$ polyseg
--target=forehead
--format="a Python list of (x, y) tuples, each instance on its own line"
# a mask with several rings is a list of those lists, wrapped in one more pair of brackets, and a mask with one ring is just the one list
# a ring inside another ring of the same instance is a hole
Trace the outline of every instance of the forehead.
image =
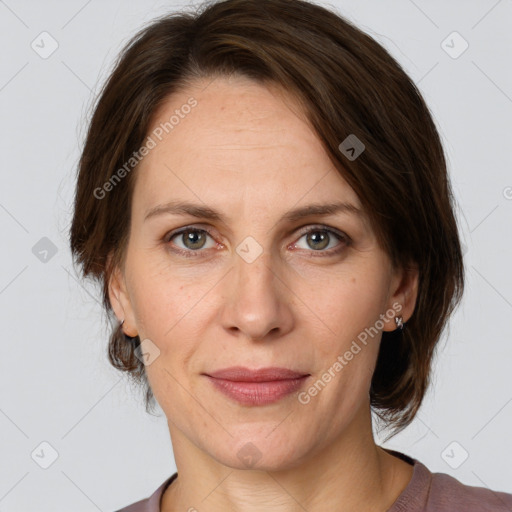
[(185, 195), (191, 199), (233, 201), (244, 199), (252, 205), (258, 204), (295, 204), (307, 195), (309, 200), (330, 202), (342, 199), (362, 208), (358, 197), (335, 168), (321, 142), (308, 123), (298, 102), (276, 86), (260, 84), (244, 78), (216, 78), (203, 81), (170, 96), (161, 106), (153, 118), (148, 134), (157, 144), (139, 164), (133, 202), (145, 208), (161, 202)]

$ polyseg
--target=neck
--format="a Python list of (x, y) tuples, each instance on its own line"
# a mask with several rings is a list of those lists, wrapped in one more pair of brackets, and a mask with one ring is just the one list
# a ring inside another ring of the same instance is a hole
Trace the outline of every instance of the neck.
[(375, 444), (371, 427), (371, 415), (369, 410), (357, 421), (352, 422), (347, 432), (306, 458), (283, 470), (234, 469), (220, 463), (193, 444), (178, 430), (170, 427), (178, 473), (178, 477), (168, 488), (163, 497), (161, 511), (166, 512), (177, 510), (200, 510), (206, 512), (254, 512), (264, 510), (283, 512), (334, 510), (341, 512), (360, 510), (381, 512), (389, 508), (406, 486), (412, 475), (412, 466), (388, 453)]

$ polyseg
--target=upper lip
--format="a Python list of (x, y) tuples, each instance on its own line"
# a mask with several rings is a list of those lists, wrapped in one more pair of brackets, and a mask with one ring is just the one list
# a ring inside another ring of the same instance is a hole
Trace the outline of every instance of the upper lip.
[(256, 369), (252, 370), (248, 368), (239, 366), (222, 369), (214, 372), (205, 373), (210, 377), (238, 382), (263, 382), (295, 379), (309, 375), (310, 374), (291, 370), (291, 369), (276, 367), (271, 367)]

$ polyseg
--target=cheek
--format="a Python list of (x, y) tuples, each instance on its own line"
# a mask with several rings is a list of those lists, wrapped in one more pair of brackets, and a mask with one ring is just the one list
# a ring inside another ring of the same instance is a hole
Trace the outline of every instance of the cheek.
[(375, 324), (383, 310), (385, 302), (385, 289), (379, 276), (368, 272), (363, 272), (359, 269), (353, 269), (353, 272), (347, 271), (345, 275), (332, 276), (328, 282), (323, 282), (323, 291), (309, 296), (308, 305), (315, 314), (323, 328), (321, 337), (325, 337), (318, 345), (321, 350), (326, 353), (331, 352), (342, 353), (350, 347), (352, 341)]
[(131, 267), (130, 292), (131, 300), (140, 334), (146, 338), (163, 341), (172, 335), (173, 331), (179, 326), (178, 322), (190, 312), (195, 302), (191, 292), (184, 279), (179, 278), (176, 274), (169, 271), (169, 266), (163, 267), (161, 258), (157, 260), (142, 255), (132, 260)]
[[(210, 298), (207, 293), (214, 283), (200, 277), (195, 273), (180, 275), (169, 271), (168, 265), (165, 270), (156, 262), (151, 263), (141, 257), (138, 261), (139, 265), (132, 264), (130, 295), (141, 341), (149, 338), (159, 350), (159, 358), (145, 368), (149, 379), (166, 378), (162, 369), (166, 368), (176, 376), (185, 372), (187, 363), (195, 352), (200, 339), (200, 332), (205, 322)], [(199, 317), (205, 321), (198, 321)]]
[[(322, 312), (322, 318), (329, 327), (324, 338), (317, 338), (315, 350), (319, 363), (316, 384), (311, 385), (317, 389), (311, 389), (313, 407), (328, 411), (334, 426), (339, 426), (339, 422), (343, 422), (356, 411), (367, 395), (378, 354), (379, 344), (381, 339), (380, 330), (373, 329), (382, 311), (384, 294), (382, 284), (377, 275), (365, 274), (364, 276), (352, 277), (338, 281), (332, 292), (326, 297), (319, 298), (314, 302), (316, 311)], [(334, 409), (331, 404), (337, 404)]]
[(199, 327), (195, 313), (200, 304), (197, 304), (196, 294), (188, 290), (186, 284), (168, 276), (149, 272), (145, 274), (139, 274), (139, 280), (135, 290), (135, 313), (139, 328), (141, 339), (149, 339), (156, 346), (157, 356), (145, 369), (148, 381), (157, 401), (166, 411), (171, 410), (177, 413), (176, 407), (186, 408), (187, 396), (182, 386), (188, 388), (187, 375), (191, 359), (198, 349), (198, 341), (202, 338), (197, 334)]

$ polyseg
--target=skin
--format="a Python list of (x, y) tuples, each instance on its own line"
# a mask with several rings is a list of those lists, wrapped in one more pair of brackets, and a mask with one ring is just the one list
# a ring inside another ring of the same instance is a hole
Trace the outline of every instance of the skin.
[[(412, 466), (376, 446), (372, 433), (369, 392), (382, 333), (374, 337), (307, 405), (299, 402), (296, 392), (271, 405), (241, 406), (216, 390), (202, 373), (237, 365), (253, 368), (280, 366), (312, 374), (301, 391), (306, 390), (349, 349), (353, 340), (397, 302), (404, 322), (412, 315), (417, 295), (418, 272), (393, 269), (365, 217), (346, 213), (310, 217), (293, 222), (279, 220), (288, 210), (308, 204), (347, 201), (361, 209), (359, 198), (335, 168), (292, 97), (273, 86), (263, 86), (247, 79), (226, 77), (200, 82), (169, 98), (156, 114), (152, 126), (160, 125), (193, 96), (199, 104), (140, 162), (133, 194), (130, 236), (124, 266), (114, 271), (109, 290), (112, 304), (126, 334), (150, 340), (161, 352), (146, 368), (152, 391), (166, 415), (179, 477), (164, 494), (160, 510), (241, 511), (386, 511), (411, 480)], [(171, 200), (189, 201), (214, 208), (227, 217), (225, 222), (166, 213), (143, 221), (147, 210)], [(235, 251), (248, 235), (255, 239), (263, 252), (250, 264)], [(348, 244), (330, 233), (328, 244), (309, 239), (299, 228), (311, 228), (319, 237), (327, 227), (345, 233), (352, 241)], [(189, 242), (181, 234), (169, 240), (171, 232), (186, 226), (212, 231)], [(260, 459), (250, 467), (236, 454), (251, 441)], [(387, 319), (382, 330), (396, 330), (395, 320)], [(173, 252), (172, 248), (194, 253), (190, 258)], [(327, 254), (330, 248), (341, 249), (337, 254)]]

